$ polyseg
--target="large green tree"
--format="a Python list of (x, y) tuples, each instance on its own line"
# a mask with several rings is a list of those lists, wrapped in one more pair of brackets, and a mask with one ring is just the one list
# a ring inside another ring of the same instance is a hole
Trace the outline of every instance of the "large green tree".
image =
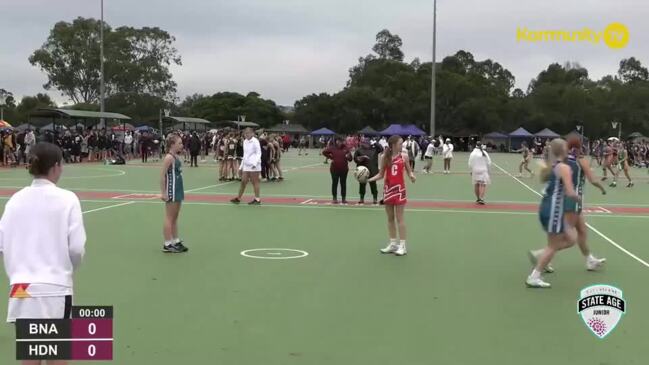
[[(105, 81), (107, 95), (126, 92), (151, 94), (166, 99), (172, 99), (176, 91), (176, 85), (169, 70), (170, 65), (181, 65), (181, 58), (173, 45), (175, 38), (161, 28), (144, 28), (122, 27), (115, 29), (104, 23)], [(46, 90), (56, 89), (75, 103), (93, 103), (98, 101), (100, 94), (100, 38), (101, 22), (95, 19), (79, 17), (71, 23), (62, 21), (55, 24), (44, 44), (29, 57), (30, 63), (47, 73), (48, 81), (44, 86)]]
[(265, 127), (268, 127), (281, 122), (283, 120), (283, 116), (277, 105), (271, 100), (261, 98), (260, 94), (255, 92), (251, 92), (244, 96), (238, 93), (230, 92), (220, 92), (211, 96), (197, 95), (193, 95), (188, 97), (180, 104), (179, 109), (188, 115), (196, 117), (204, 118), (213, 122), (237, 120), (238, 116), (245, 115), (247, 121), (255, 122)]

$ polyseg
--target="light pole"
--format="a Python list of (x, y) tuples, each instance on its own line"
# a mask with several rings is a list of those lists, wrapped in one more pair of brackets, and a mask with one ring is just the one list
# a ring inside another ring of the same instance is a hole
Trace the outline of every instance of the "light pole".
[(437, 0), (434, 0), (434, 7), (433, 11), (434, 15), (433, 28), (432, 58), (431, 91), (431, 103), (430, 126), (430, 134), (434, 139), (435, 131), (435, 121), (436, 91), (436, 8)]
[(8, 97), (4, 95), (0, 95), (0, 120), (4, 120), (4, 110), (5, 102), (7, 98)]
[[(104, 0), (101, 0), (101, 15), (100, 38), (100, 112), (104, 114), (105, 108), (104, 102), (105, 96), (104, 71)], [(104, 119), (102, 116), (101, 121), (103, 125)]]

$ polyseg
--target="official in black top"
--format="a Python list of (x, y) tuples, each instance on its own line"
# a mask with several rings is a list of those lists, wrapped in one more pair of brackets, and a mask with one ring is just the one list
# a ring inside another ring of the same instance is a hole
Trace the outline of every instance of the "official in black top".
[[(367, 140), (363, 140), (354, 155), (354, 160), (358, 166), (363, 166), (368, 168), (370, 173), (369, 176), (376, 176), (379, 172), (379, 167), (378, 163), (379, 155), (383, 149), (378, 143), (370, 144)], [(377, 183), (374, 181), (369, 183), (373, 198), (373, 204), (378, 204), (378, 194)], [(359, 191), (360, 199), (359, 204), (364, 204), (364, 199), (366, 192), (367, 181), (366, 183), (359, 183)]]

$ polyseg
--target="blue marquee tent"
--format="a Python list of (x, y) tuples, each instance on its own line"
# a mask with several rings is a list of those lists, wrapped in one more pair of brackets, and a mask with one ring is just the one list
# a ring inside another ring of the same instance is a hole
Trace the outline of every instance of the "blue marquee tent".
[(510, 149), (520, 149), (523, 142), (528, 142), (528, 147), (531, 141), (535, 136), (522, 127), (520, 127), (514, 131), (509, 134), (510, 142)]
[(548, 128), (546, 128), (538, 132), (534, 135), (535, 137), (551, 139), (549, 138), (558, 138), (561, 136)]
[(427, 134), (413, 124), (407, 125), (393, 124), (384, 130), (380, 132), (380, 135), (389, 136), (387, 135), (392, 135), (409, 136), (407, 135), (416, 136), (423, 136)]
[(311, 135), (320, 136), (331, 136), (336, 135), (336, 133), (326, 128), (321, 128), (319, 129), (314, 131), (310, 133)]

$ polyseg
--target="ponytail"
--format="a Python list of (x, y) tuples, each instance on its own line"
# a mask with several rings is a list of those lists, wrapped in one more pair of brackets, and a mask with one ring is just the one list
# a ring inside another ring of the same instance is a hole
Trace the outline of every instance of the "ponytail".
[(542, 183), (544, 183), (549, 181), (552, 175), (552, 171), (554, 167), (554, 162), (561, 159), (565, 158), (567, 151), (567, 142), (560, 138), (556, 138), (550, 142), (549, 153), (549, 157), (547, 162), (543, 162), (539, 175)]
[(385, 149), (383, 157), (383, 165), (384, 169), (388, 169), (390, 165), (392, 160), (392, 155), (394, 147), (401, 139), (401, 137), (397, 135), (393, 135), (388, 139), (387, 144), (388, 142), (388, 147)]

